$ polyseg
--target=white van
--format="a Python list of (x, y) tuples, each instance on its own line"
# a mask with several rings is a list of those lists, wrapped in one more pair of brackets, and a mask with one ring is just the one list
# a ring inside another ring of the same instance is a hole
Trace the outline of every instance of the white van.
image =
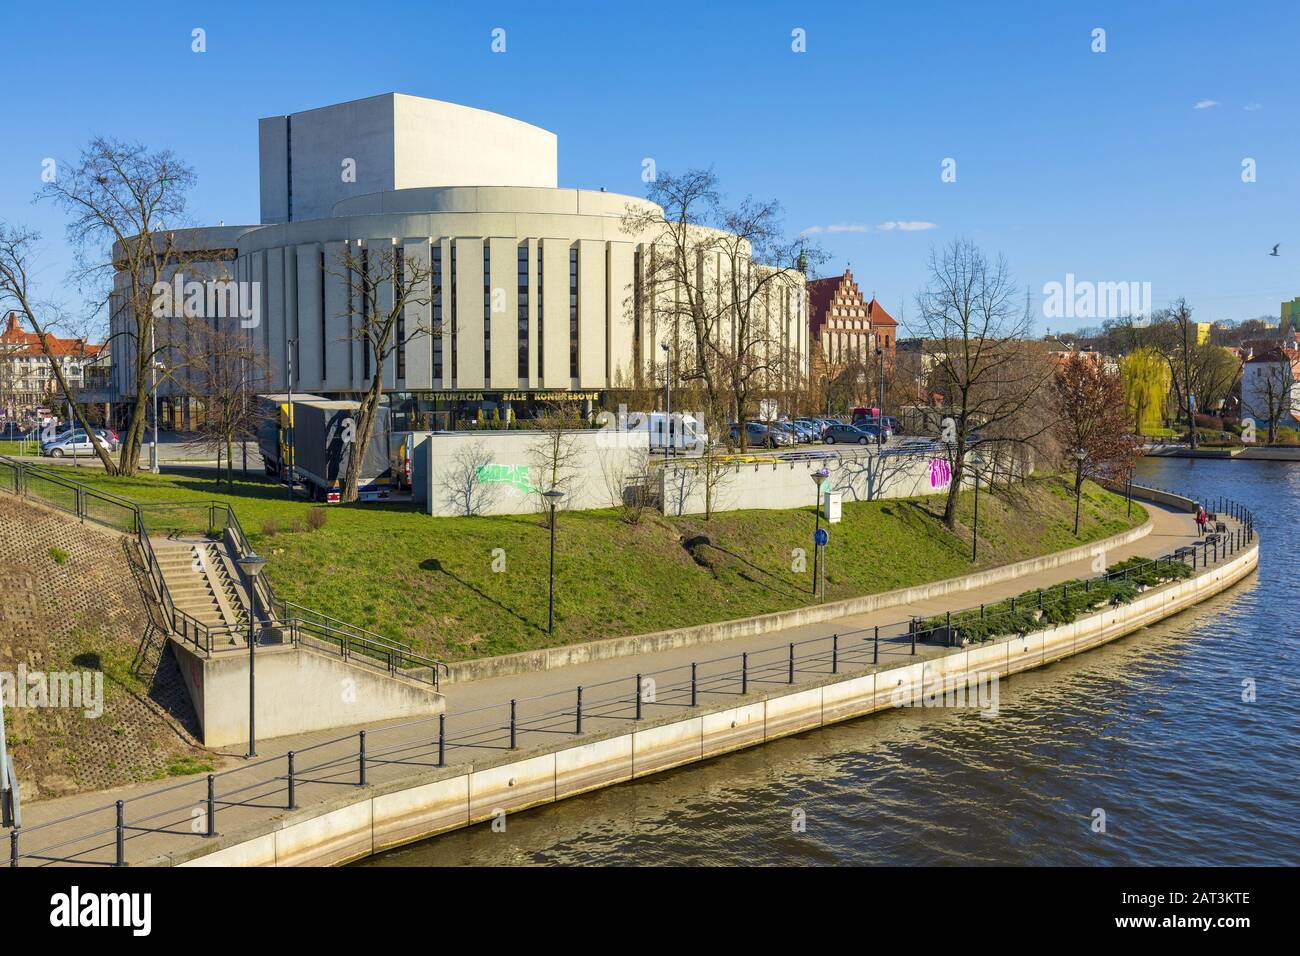
[(663, 450), (666, 446), (682, 452), (702, 451), (708, 444), (709, 437), (702, 423), (694, 416), (688, 413), (653, 411), (627, 413), (627, 426), (628, 430), (647, 430), (649, 434), (649, 445), (652, 450)]

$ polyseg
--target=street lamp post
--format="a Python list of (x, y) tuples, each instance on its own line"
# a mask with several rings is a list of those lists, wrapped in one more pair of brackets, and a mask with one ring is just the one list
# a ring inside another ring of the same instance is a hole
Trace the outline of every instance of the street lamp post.
[(550, 508), (550, 551), (549, 574), (548, 623), (548, 635), (553, 634), (553, 626), (554, 622), (555, 562), (556, 509), (559, 502), (564, 496), (564, 492), (555, 488), (542, 493), (547, 500)]
[(975, 481), (974, 514), (973, 521), (971, 563), (977, 562), (979, 504), (980, 472), (978, 465), (972, 462), (971, 470)]
[(814, 549), (814, 561), (812, 591), (815, 597), (819, 594), (818, 575), (821, 564), (821, 546), (818, 541), (820, 526), (821, 491), (823, 482), (829, 477), (829, 471), (824, 466), (811, 474), (815, 485), (814, 515), (815, 519)]
[(879, 444), (883, 444), (884, 440), (884, 349), (877, 346), (876, 353), (878, 360), (878, 405), (879, 425), (877, 439)]
[(249, 737), (248, 758), (256, 757), (255, 744), (255, 654), (256, 638), (255, 633), (257, 612), (256, 581), (266, 563), (266, 559), (251, 552), (236, 560), (243, 576), (248, 597), (249, 629), (248, 636), (249, 658)]
[(671, 367), (672, 355), (670, 345), (666, 343), (661, 343), (661, 348), (665, 354), (665, 404), (664, 427), (664, 457), (666, 465), (669, 458), (671, 439)]
[(1075, 451), (1076, 465), (1076, 504), (1074, 524), (1074, 534), (1077, 538), (1079, 532), (1082, 471), (1083, 464), (1086, 458), (1086, 453), (1081, 447)]

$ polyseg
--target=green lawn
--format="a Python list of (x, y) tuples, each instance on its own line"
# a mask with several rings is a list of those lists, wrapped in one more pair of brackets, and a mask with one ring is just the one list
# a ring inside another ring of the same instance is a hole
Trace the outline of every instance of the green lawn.
[[(708, 521), (648, 514), (638, 526), (627, 524), (613, 511), (560, 513), (557, 531), (557, 620), (554, 638), (546, 635), (548, 532), (540, 516), (431, 518), (405, 505), (324, 506), (286, 500), (283, 488), (260, 480), (237, 482), (233, 490), (196, 471), (123, 479), (83, 471), (78, 479), (140, 501), (229, 500), (257, 550), (270, 559), (266, 572), (278, 595), (393, 637), (444, 659), (459, 660), (767, 613), (810, 603), (813, 510), (728, 512)], [(942, 497), (844, 504), (843, 521), (831, 528), (827, 567), (827, 598), (832, 600), (901, 587), (1041, 554), (1112, 534), (1146, 518), (1138, 504), (1127, 519), (1124, 500), (1090, 484), (1085, 488), (1080, 539), (1072, 535), (1074, 501), (1065, 483), (1049, 477), (1018, 487), (1012, 500), (983, 491), (980, 497), (980, 562), (971, 565), (969, 529), (974, 494), (963, 495), (960, 534), (950, 534), (938, 519)], [(326, 512), (324, 527), (310, 531), (306, 517), (313, 508)], [(806, 570), (795, 570), (795, 548), (806, 548)]]

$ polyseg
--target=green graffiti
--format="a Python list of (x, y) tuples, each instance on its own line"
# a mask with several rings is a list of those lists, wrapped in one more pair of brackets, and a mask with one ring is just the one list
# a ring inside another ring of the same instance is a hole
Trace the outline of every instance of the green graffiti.
[(530, 478), (530, 468), (526, 465), (507, 465), (494, 463), (480, 466), (477, 471), (478, 480), (483, 483), (503, 483), (511, 485), (520, 491), (527, 493), (534, 490)]

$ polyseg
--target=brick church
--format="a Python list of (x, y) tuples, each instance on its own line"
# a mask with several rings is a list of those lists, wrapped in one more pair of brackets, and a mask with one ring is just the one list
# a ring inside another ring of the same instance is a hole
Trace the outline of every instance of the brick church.
[(874, 297), (867, 303), (853, 278), (852, 271), (847, 269), (842, 276), (808, 281), (810, 336), (813, 381), (818, 382), (824, 377), (832, 380), (853, 365), (875, 368), (877, 347), (883, 350), (886, 366), (892, 366), (897, 333), (897, 323)]

